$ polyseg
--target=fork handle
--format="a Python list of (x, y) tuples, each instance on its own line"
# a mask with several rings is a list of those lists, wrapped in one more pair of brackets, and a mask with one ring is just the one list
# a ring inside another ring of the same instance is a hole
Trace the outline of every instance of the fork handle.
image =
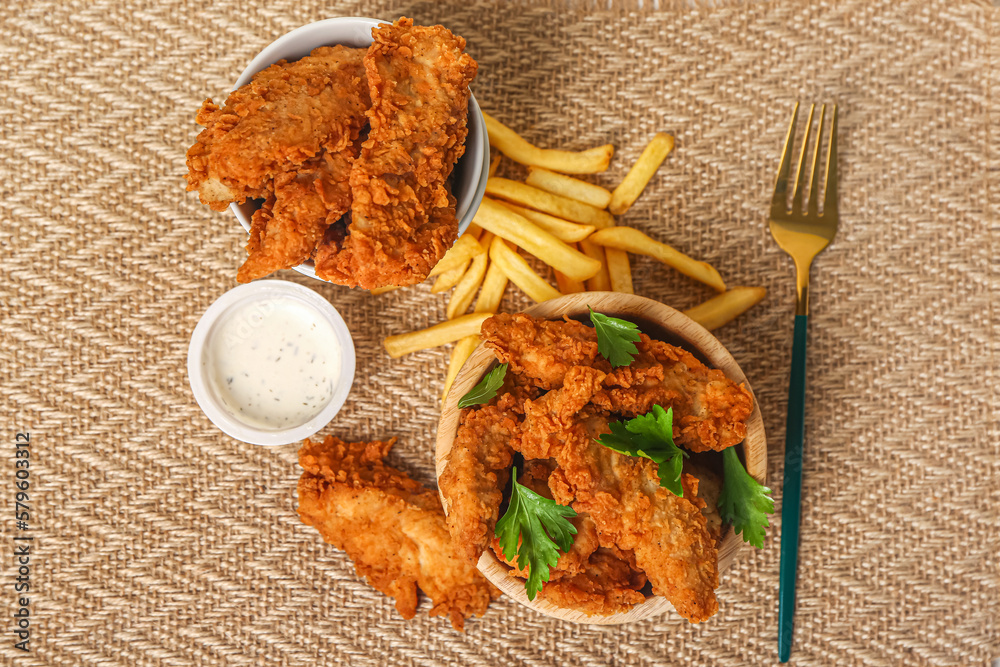
[(794, 618), (799, 537), (805, 402), (807, 333), (808, 314), (797, 314), (795, 320), (786, 428), (784, 479), (782, 496), (778, 636), (780, 662), (785, 663), (790, 659)]

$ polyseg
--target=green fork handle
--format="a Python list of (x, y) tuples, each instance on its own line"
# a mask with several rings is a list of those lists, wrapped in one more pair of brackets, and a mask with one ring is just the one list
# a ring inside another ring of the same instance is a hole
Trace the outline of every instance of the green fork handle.
[(784, 477), (782, 496), (778, 635), (780, 663), (789, 661), (791, 650), (794, 618), (800, 519), (800, 504), (801, 496), (806, 374), (806, 351), (808, 315), (798, 314), (795, 318), (791, 371), (787, 412)]

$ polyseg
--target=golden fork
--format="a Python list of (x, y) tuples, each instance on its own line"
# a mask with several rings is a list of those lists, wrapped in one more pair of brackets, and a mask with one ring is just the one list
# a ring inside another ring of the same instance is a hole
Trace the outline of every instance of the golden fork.
[(793, 143), (799, 108), (796, 102), (782, 155), (770, 211), (770, 230), (778, 245), (793, 259), (796, 269), (797, 302), (795, 320), (786, 430), (784, 481), (782, 506), (779, 599), (779, 661), (785, 663), (790, 657), (792, 638), (799, 536), (806, 368), (806, 348), (809, 305), (809, 273), (812, 260), (834, 239), (838, 224), (837, 187), (837, 106), (833, 106), (826, 165), (825, 190), (822, 198), (823, 212), (819, 213), (819, 164), (826, 105), (822, 105), (812, 162), (807, 209), (803, 211), (803, 199), (805, 163), (816, 104), (811, 105), (805, 136), (802, 143), (791, 206), (787, 205)]

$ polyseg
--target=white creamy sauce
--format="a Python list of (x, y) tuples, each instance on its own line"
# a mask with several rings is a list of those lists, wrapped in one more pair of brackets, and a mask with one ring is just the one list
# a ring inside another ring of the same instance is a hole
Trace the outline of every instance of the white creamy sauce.
[(236, 420), (258, 428), (280, 429), (303, 424), (318, 414), (329, 402), (341, 369), (341, 349), (333, 329), (326, 319), (302, 303), (288, 298), (255, 302), (241, 306), (218, 322), (210, 335), (203, 361), (210, 384), (222, 405)]

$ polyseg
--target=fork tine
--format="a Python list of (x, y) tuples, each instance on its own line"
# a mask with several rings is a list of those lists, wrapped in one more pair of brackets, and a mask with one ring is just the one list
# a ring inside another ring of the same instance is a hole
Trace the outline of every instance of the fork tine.
[(824, 218), (830, 211), (835, 217), (838, 210), (837, 193), (838, 179), (837, 156), (837, 132), (838, 108), (835, 104), (832, 111), (831, 128), (826, 169), (826, 185), (824, 197)]
[(822, 104), (821, 111), (817, 131), (817, 138), (815, 146), (810, 178), (810, 187), (808, 203), (808, 215), (813, 216), (818, 215), (819, 199), (818, 194), (820, 167), (819, 162), (821, 145), (822, 141), (826, 108), (826, 104)]
[(793, 112), (777, 175), (774, 192), (772, 200), (772, 210), (777, 210), (783, 213), (787, 208), (788, 179), (791, 165), (791, 152), (793, 144), (796, 123), (800, 104), (796, 102)]
[(796, 174), (796, 180), (792, 203), (792, 211), (797, 213), (801, 211), (803, 192), (805, 159), (807, 154), (815, 108), (815, 104), (811, 104), (805, 134), (801, 142), (800, 154)]

